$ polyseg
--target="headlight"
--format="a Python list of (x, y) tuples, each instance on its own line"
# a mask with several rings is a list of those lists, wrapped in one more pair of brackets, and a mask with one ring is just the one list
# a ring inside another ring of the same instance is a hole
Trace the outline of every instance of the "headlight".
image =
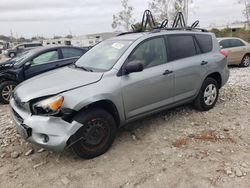
[(64, 100), (64, 97), (59, 95), (57, 96), (56, 96), (40, 101), (36, 103), (32, 106), (33, 110), (34, 113), (37, 114), (46, 115), (57, 114), (55, 113), (59, 112)]

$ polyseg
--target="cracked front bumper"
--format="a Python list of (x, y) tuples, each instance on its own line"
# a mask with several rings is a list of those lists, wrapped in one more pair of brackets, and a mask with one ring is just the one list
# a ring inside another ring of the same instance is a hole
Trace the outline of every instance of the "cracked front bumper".
[(64, 150), (67, 145), (67, 142), (70, 137), (75, 134), (78, 129), (83, 125), (75, 121), (71, 123), (65, 121), (59, 117), (45, 116), (39, 116), (33, 115), (21, 108), (15, 103), (14, 99), (11, 99), (10, 104), (11, 115), (16, 125), (17, 130), (20, 135), (25, 139), (30, 142), (38, 145), (49, 150), (57, 151), (59, 152)]

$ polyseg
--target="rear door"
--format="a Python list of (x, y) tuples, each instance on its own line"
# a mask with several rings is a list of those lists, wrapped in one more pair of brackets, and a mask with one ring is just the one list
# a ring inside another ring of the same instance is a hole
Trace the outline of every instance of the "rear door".
[(167, 45), (170, 63), (173, 64), (174, 78), (174, 83), (175, 87), (174, 94), (175, 96), (174, 101), (177, 102), (193, 97), (197, 92), (200, 86), (207, 71), (206, 66), (209, 62), (209, 58), (203, 55), (202, 56), (202, 52), (194, 35), (189, 34), (183, 35), (168, 35), (167, 38), (168, 45)]
[(73, 63), (77, 61), (86, 51), (86, 50), (81, 49), (77, 48), (73, 48), (63, 47), (64, 48), (60, 48), (60, 52), (62, 56), (62, 61), (58, 62), (57, 66), (60, 67), (62, 67)]
[(55, 50), (52, 50), (41, 53), (35, 57), (31, 60), (31, 65), (28, 69), (24, 71), (25, 77), (25, 79), (27, 79), (37, 75), (48, 71), (53, 69), (58, 68), (58, 62), (59, 64), (61, 60), (59, 54), (59, 53), (57, 49), (53, 49)]

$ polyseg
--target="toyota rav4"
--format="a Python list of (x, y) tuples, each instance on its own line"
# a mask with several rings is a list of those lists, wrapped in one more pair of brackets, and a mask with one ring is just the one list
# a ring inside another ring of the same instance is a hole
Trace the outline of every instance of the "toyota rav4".
[(227, 65), (227, 53), (221, 50), (218, 42), (214, 34), (207, 32), (180, 30), (166, 31), (161, 31), (126, 34), (102, 42), (94, 47), (79, 59), (75, 64), (37, 76), (20, 84), (16, 89), (10, 102), (12, 116), (19, 132), (26, 140), (51, 150), (60, 151), (70, 147), (82, 158), (91, 158), (101, 155), (109, 149), (113, 142), (118, 128), (134, 120), (171, 108), (188, 103), (193, 103), (198, 110), (207, 111), (213, 108), (217, 101), (220, 89), (227, 81), (229, 77), (229, 71)]

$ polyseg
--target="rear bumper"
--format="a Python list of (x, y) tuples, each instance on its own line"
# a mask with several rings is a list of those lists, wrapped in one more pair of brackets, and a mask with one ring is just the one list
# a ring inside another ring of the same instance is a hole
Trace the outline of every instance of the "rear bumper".
[(10, 102), (12, 120), (14, 120), (18, 133), (25, 139), (30, 142), (38, 145), (49, 150), (57, 151), (60, 152), (64, 150), (67, 145), (68, 139), (83, 125), (75, 121), (69, 123), (63, 120), (59, 117), (41, 116), (34, 116), (20, 108), (16, 105), (14, 100), (12, 98)]

